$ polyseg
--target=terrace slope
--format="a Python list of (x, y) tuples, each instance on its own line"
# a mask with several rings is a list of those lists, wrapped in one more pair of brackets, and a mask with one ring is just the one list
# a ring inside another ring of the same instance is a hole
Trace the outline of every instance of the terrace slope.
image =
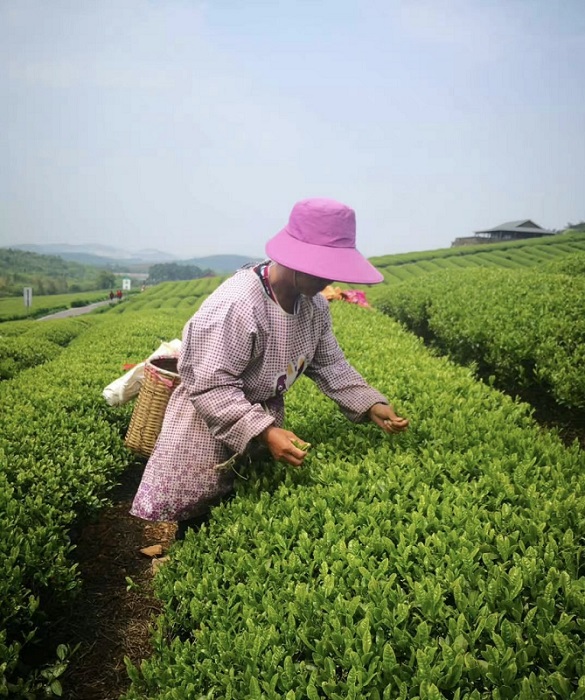
[(384, 283), (371, 288), (367, 297), (375, 303), (386, 286), (421, 277), (436, 271), (476, 268), (493, 268), (518, 269), (534, 267), (561, 260), (567, 256), (585, 252), (585, 232), (572, 232), (555, 235), (551, 237), (494, 244), (482, 244), (478, 245), (375, 257), (369, 260), (384, 274)]
[[(47, 496), (46, 477), (55, 466), (62, 470), (58, 485), (75, 508), (100, 509), (105, 518), (94, 530), (89, 522), (75, 540), (79, 548), (72, 559), (83, 562), (88, 554), (99, 559), (100, 565), (117, 567), (115, 581), (111, 578), (102, 588), (94, 581), (85, 583), (87, 594), (95, 597), (119, 595), (128, 605), (127, 586), (122, 574), (122, 568), (132, 577), (137, 570), (138, 582), (143, 586), (144, 597), (133, 597), (124, 615), (114, 602), (103, 615), (108, 618), (93, 620), (95, 634), (84, 637), (78, 653), (87, 663), (74, 665), (63, 680), (65, 697), (116, 699), (129, 683), (120, 672), (125, 652), (136, 665), (140, 657), (124, 648), (124, 642), (111, 645), (118, 610), (120, 625), (129, 625), (128, 611), (142, 604), (149, 609), (159, 609), (150, 597), (149, 579), (139, 559), (138, 545), (154, 534), (145, 531), (129, 536), (132, 525), (125, 508), (104, 508), (103, 498), (116, 480), (122, 480), (121, 472), (134, 466), (123, 448), (122, 439), (132, 406), (110, 409), (102, 405), (100, 388), (120, 373), (123, 362), (140, 360), (162, 340), (177, 336), (185, 321), (220, 280), (215, 279), (159, 285), (118, 306), (107, 310), (87, 328), (87, 340), (83, 332), (55, 359), (42, 366), (23, 371), (20, 377), (5, 383), (5, 393), (1, 396), (11, 411), (2, 411), (6, 425), (0, 445), (12, 459), (6, 463), (14, 473), (14, 482), (20, 484), (16, 469), (22, 462), (23, 474), (42, 458), (43, 477), (35, 480), (34, 487), (40, 498)], [(391, 350), (376, 360), (380, 365), (371, 373), (407, 406), (416, 404), (422, 417), (416, 429), (416, 437), (424, 439), (428, 451), (435, 445), (448, 458), (449, 451), (443, 426), (454, 417), (436, 404), (432, 396), (425, 394), (436, 373), (444, 373), (444, 364), (428, 367), (426, 382), (411, 367), (392, 369), (397, 354), (399, 330), (374, 311), (370, 317), (363, 314), (359, 333), (345, 340), (350, 355), (359, 363), (369, 362), (373, 355), (371, 344), (366, 341), (369, 334)], [(335, 436), (336, 420), (324, 429), (322, 444), (332, 444), (335, 449), (347, 449), (360, 444), (361, 427), (347, 431), (342, 439)], [(298, 409), (296, 419), (309, 430), (318, 430), (319, 425), (328, 423), (330, 412), (322, 407), (320, 417)], [(95, 688), (91, 689), (92, 677), (87, 670), (94, 664), (108, 667), (105, 659), (109, 652), (117, 657), (110, 667), (118, 669), (106, 691), (107, 673), (95, 671)], [(52, 498), (51, 506), (54, 510), (54, 533), (71, 521), (72, 513), (60, 514), (64, 498)], [(475, 421), (471, 412), (466, 418), (466, 429), (478, 440), (491, 423), (489, 411), (472, 426), (467, 419)], [(368, 313), (339, 303), (336, 319), (337, 327), (342, 329), (350, 323), (351, 313), (364, 314)], [(565, 258), (575, 251), (575, 244), (565, 237), (559, 249), (548, 260)], [(31, 502), (28, 510), (21, 509), (23, 520), (17, 536), (30, 537)], [(495, 485), (508, 487), (509, 474), (497, 471), (492, 472)], [(59, 538), (58, 561), (72, 554), (65, 535), (63, 543)], [(142, 630), (132, 630), (137, 635), (143, 634), (143, 649), (148, 650), (147, 614), (143, 619)], [(432, 427), (424, 416), (431, 411), (441, 412), (442, 420)], [(99, 577), (103, 570), (97, 565), (80, 567), (87, 575)], [(463, 392), (457, 395), (458, 411), (464, 411), (469, 397)], [(542, 443), (541, 453), (560, 454), (556, 445)], [(75, 573), (64, 568), (65, 584), (75, 586)], [(316, 404), (313, 394), (308, 394), (308, 401), (298, 400), (297, 407)], [(11, 326), (24, 334), (33, 321)], [(416, 344), (404, 341), (408, 356), (415, 354)], [(465, 379), (465, 391), (482, 393)], [(428, 266), (420, 266), (420, 276), (432, 274)], [(517, 420), (524, 424), (524, 409), (518, 409)], [(449, 392), (443, 388), (439, 398), (449, 401)], [(43, 590), (41, 582), (34, 579), (34, 591)], [(577, 638), (572, 631), (565, 631), (569, 642)], [(77, 424), (78, 437), (71, 433), (71, 423)], [(160, 536), (167, 539), (172, 533), (171, 526)], [(121, 565), (120, 558), (128, 557), (128, 568)], [(364, 460), (372, 460), (372, 453), (366, 449)], [(66, 640), (72, 645), (82, 640), (74, 637)], [(409, 474), (412, 470), (407, 458), (404, 467)], [(11, 653), (14, 660), (19, 652), (15, 645)], [(39, 522), (46, 520), (39, 507)], [(579, 236), (576, 250), (585, 240)], [(560, 569), (564, 564), (558, 559), (554, 562)], [(517, 415), (509, 403), (506, 410)], [(378, 289), (389, 289), (388, 281)], [(104, 656), (93, 656), (93, 648)], [(411, 445), (413, 438), (409, 437), (405, 446)], [(49, 329), (45, 324), (38, 324), (38, 328)], [(429, 463), (436, 459), (429, 453)], [(437, 432), (425, 433), (431, 427)], [(45, 557), (42, 566), (49, 566)], [(379, 439), (374, 445), (380, 447)]]

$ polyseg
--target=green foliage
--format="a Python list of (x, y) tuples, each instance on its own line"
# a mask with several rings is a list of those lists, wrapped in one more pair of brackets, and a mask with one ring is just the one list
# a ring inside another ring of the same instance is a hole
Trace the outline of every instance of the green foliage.
[[(33, 644), (47, 644), (47, 616), (54, 604), (72, 598), (80, 584), (68, 532), (72, 524), (80, 522), (105, 504), (107, 491), (116, 483), (117, 476), (133, 462), (133, 457), (122, 443), (132, 406), (111, 409), (102, 398), (102, 389), (121, 373), (124, 362), (144, 360), (163, 340), (177, 335), (186, 319), (165, 314), (145, 314), (142, 319), (99, 316), (55, 321), (6, 324), (14, 333), (1, 341), (19, 342), (19, 348), (51, 346), (55, 358), (21, 372), (9, 381), (0, 382), (0, 552), (4, 571), (0, 579), (0, 697), (34, 697), (32, 687), (49, 688), (56, 694), (63, 661), (58, 648), (55, 665), (39, 674), (38, 669), (26, 669), (21, 662), (23, 652)], [(56, 645), (62, 640), (50, 639)]]
[(585, 276), (585, 252), (567, 255), (558, 260), (545, 263), (540, 267), (540, 271), (555, 274), (564, 274), (572, 276)]
[(549, 254), (556, 255), (560, 246), (567, 246), (574, 252), (585, 250), (585, 237), (582, 232), (568, 232), (552, 236), (534, 239), (527, 239), (497, 243), (491, 243), (463, 246), (427, 251), (373, 257), (369, 260), (379, 268), (416, 262), (424, 260), (433, 260), (449, 258), (466, 258), (470, 256), (475, 257), (480, 253), (480, 259), (487, 255), (496, 255), (498, 259), (504, 254), (513, 256), (514, 252), (532, 250), (539, 256)]
[(581, 221), (573, 225), (570, 221), (567, 225), (567, 230), (570, 231), (578, 231), (585, 232), (585, 221)]
[[(332, 305), (336, 332), (350, 362), (412, 422), (409, 432), (390, 438), (371, 424), (350, 424), (309, 380), (301, 379), (287, 396), (288, 426), (312, 445), (303, 468), (295, 469), (263, 459), (237, 467), (247, 479), (238, 480), (236, 498), (215, 509), (208, 526), (188, 536), (156, 578), (157, 589), (165, 607), (154, 634), (154, 656), (137, 668), (127, 665), (132, 683), (127, 700), (190, 698), (458, 698), (584, 698), (585, 588), (583, 557), (585, 496), (584, 457), (577, 447), (565, 448), (554, 434), (540, 433), (527, 407), (474, 380), (471, 371), (431, 355), (420, 341), (382, 313), (335, 301)], [(0, 384), (0, 554), (4, 565), (0, 585), (0, 696), (33, 697), (36, 690), (57, 693), (66, 655), (55, 638), (55, 664), (43, 674), (21, 665), (28, 646), (47, 642), (47, 616), (55, 601), (70, 599), (80, 585), (68, 528), (105, 505), (108, 490), (134, 459), (122, 443), (133, 406), (108, 407), (100, 394), (128, 362), (141, 362), (163, 340), (179, 337), (184, 323), (218, 279), (159, 285), (98, 316), (47, 322), (13, 322), (0, 325), (1, 340), (49, 342), (57, 348), (55, 357)]]
[[(46, 340), (56, 344), (62, 348), (66, 347), (78, 336), (98, 322), (95, 316), (84, 316), (71, 318), (47, 320), (40, 323), (36, 322), (29, 322), (23, 329), (23, 333), (26, 339), (37, 339)], [(4, 330), (2, 325), (0, 331)]]
[(483, 267), (492, 267), (512, 269), (530, 268), (575, 254), (585, 253), (585, 234), (577, 232), (572, 232), (538, 239), (474, 245), (431, 251), (375, 257), (370, 260), (384, 275), (385, 283), (370, 288), (367, 293), (368, 298), (375, 306), (386, 293), (386, 287), (408, 280), (424, 277), (431, 272), (442, 270), (455, 270)]
[(0, 248), (0, 295), (11, 296), (22, 296), (23, 286), (32, 286), (34, 295), (51, 295), (67, 293), (71, 285), (75, 285), (78, 291), (109, 288), (114, 285), (115, 277), (111, 272), (65, 260), (57, 256), (49, 255), (41, 255), (36, 253), (7, 248)]
[(149, 276), (147, 280), (147, 284), (157, 284), (161, 282), (191, 280), (213, 275), (212, 270), (202, 270), (198, 267), (193, 265), (187, 265), (175, 263), (159, 263), (149, 268)]
[(25, 307), (21, 288), (19, 297), (8, 297), (0, 298), (0, 334), (4, 332), (4, 322), (22, 319), (38, 318), (62, 310), (106, 300), (108, 296), (102, 291), (84, 292), (50, 295), (36, 295), (33, 289), (32, 306), (29, 308)]
[(39, 365), (52, 359), (60, 353), (60, 349), (56, 344), (49, 341), (37, 339), (30, 339), (22, 337), (0, 338), (0, 380), (11, 379), (22, 370)]
[(585, 312), (585, 278), (581, 276), (553, 275), (540, 272), (540, 267), (532, 271), (520, 272), (493, 270), (476, 270), (440, 273), (387, 289), (385, 296), (380, 296), (378, 307), (460, 363), (477, 363), (484, 373), (492, 373), (499, 383), (514, 388), (531, 388), (550, 395), (557, 403), (576, 408), (585, 408)]
[(5, 325), (0, 327), (0, 380), (12, 379), (21, 371), (44, 363), (57, 357), (63, 348), (89, 326), (93, 319), (61, 319), (39, 323), (31, 321), (11, 324), (6, 324), (8, 333), (4, 332)]
[(419, 342), (381, 314), (334, 301), (335, 330), (350, 360), (372, 384), (383, 390), (412, 422), (410, 432), (390, 438), (371, 424), (350, 425), (308, 380), (301, 379), (287, 396), (288, 426), (313, 446), (301, 470), (261, 460), (243, 468), (248, 478), (238, 482), (237, 497), (215, 509), (208, 525), (175, 548), (171, 561), (161, 568), (154, 583), (165, 608), (155, 630), (155, 654), (138, 668), (128, 664), (132, 685), (126, 700), (183, 698), (429, 698), (584, 697), (585, 585), (582, 568), (585, 492), (583, 453), (576, 448), (566, 449), (554, 435), (540, 434), (526, 407), (474, 380), (469, 371), (430, 355)]
[(116, 277), (114, 273), (106, 270), (100, 270), (98, 273), (96, 282), (98, 289), (113, 289), (116, 285)]
[(227, 278), (225, 277), (214, 276), (194, 280), (172, 283), (163, 283), (149, 288), (145, 291), (132, 297), (127, 304), (116, 306), (109, 310), (107, 314), (140, 314), (165, 309), (169, 311), (178, 311), (189, 316), (193, 314), (208, 295), (213, 291)]

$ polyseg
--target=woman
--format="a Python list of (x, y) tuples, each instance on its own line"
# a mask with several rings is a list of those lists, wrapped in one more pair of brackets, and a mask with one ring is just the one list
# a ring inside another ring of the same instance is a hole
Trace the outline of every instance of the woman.
[(398, 416), (383, 395), (368, 385), (346, 360), (334, 336), (328, 302), (319, 292), (334, 281), (373, 284), (384, 278), (355, 248), (355, 213), (349, 207), (329, 199), (308, 199), (295, 204), (287, 226), (265, 245), (269, 259), (253, 268), (241, 269), (211, 294), (185, 326), (178, 366), (181, 382), (169, 401), (159, 439), (148, 461), (130, 513), (148, 520), (179, 520), (179, 538), (187, 526), (199, 523), (217, 501), (232, 491), (234, 471), (217, 467), (235, 456), (243, 454), (252, 441), (264, 443), (274, 458), (294, 466), (302, 465), (306, 453), (294, 444), (299, 438), (284, 427), (284, 394), (302, 373), (312, 379), (325, 394), (334, 400), (349, 419), (356, 422), (370, 419), (389, 434), (406, 430), (409, 421)]

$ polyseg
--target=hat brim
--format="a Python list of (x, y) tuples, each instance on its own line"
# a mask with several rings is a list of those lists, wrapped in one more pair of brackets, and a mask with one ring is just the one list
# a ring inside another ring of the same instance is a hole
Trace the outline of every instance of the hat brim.
[(322, 246), (307, 243), (294, 238), (286, 227), (267, 242), (265, 249), (267, 254), (270, 259), (291, 269), (328, 280), (356, 284), (376, 284), (382, 282), (385, 277), (360, 253), (354, 248), (345, 248)]

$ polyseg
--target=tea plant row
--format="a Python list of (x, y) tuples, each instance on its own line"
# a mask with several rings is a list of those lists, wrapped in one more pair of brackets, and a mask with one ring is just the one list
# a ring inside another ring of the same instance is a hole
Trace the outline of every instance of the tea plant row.
[(22, 370), (42, 364), (57, 357), (63, 349), (78, 335), (94, 322), (94, 317), (81, 319), (66, 319), (54, 321), (47, 321), (40, 324), (27, 321), (21, 321), (7, 322), (0, 325), (0, 381), (13, 378)]
[(162, 283), (133, 298), (131, 303), (112, 308), (108, 313), (137, 313), (150, 312), (160, 309), (176, 310), (189, 315), (194, 313), (207, 296), (226, 279), (225, 275), (180, 282), (170, 282)]
[(39, 669), (29, 668), (34, 649), (58, 644), (61, 640), (47, 638), (47, 625), (52, 611), (75, 595), (80, 584), (76, 568), (71, 532), (91, 514), (104, 506), (107, 492), (134, 460), (123, 443), (131, 409), (128, 405), (115, 410), (108, 406), (102, 396), (103, 388), (122, 373), (123, 363), (142, 361), (162, 342), (179, 334), (185, 318), (173, 319), (167, 313), (133, 318), (98, 316), (72, 320), (2, 324), (0, 328), (14, 334), (6, 340), (18, 341), (24, 356), (28, 357), (27, 347), (54, 347), (54, 359), (26, 370), (21, 361), (19, 373), (12, 380), (0, 382), (0, 549), (3, 573), (0, 579), (0, 697), (31, 697), (35, 687), (44, 683)]
[[(566, 233), (544, 238), (465, 246), (429, 251), (375, 257), (370, 260), (384, 275), (386, 284), (394, 284), (420, 278), (432, 272), (443, 270), (455, 271), (461, 269), (492, 267), (508, 269), (531, 268), (562, 260), (565, 256), (585, 253), (585, 233)], [(370, 296), (375, 301), (383, 286), (372, 288)]]
[[(138, 697), (179, 697), (191, 685), (213, 697), (255, 697), (256, 684), (265, 697), (276, 697), (264, 684), (291, 684), (282, 697), (361, 697), (370, 692), (393, 697), (411, 687), (430, 697), (449, 686), (446, 697), (508, 697), (509, 688), (546, 693), (575, 691), (583, 672), (575, 656), (575, 645), (583, 642), (583, 576), (579, 545), (583, 537), (582, 453), (565, 449), (552, 437), (538, 437), (526, 409), (473, 381), (469, 373), (429, 356), (423, 347), (381, 314), (339, 304), (334, 307), (337, 331), (351, 359), (369, 380), (387, 392), (414, 421), (410, 433), (392, 442), (370, 426), (350, 426), (308, 382), (291, 393), (290, 426), (316, 447), (309, 465), (298, 473), (267, 461), (254, 464), (234, 503), (219, 509), (195, 553), (189, 542), (161, 578), (161, 594), (169, 604), (157, 642), (158, 656), (137, 675), (132, 693)], [(0, 387), (0, 545), (7, 571), (0, 584), (0, 695), (21, 696), (40, 679), (23, 664), (33, 646), (47, 642), (43, 629), (55, 601), (69, 599), (79, 587), (69, 528), (104, 505), (107, 490), (133, 461), (122, 442), (132, 407), (109, 408), (100, 396), (104, 386), (121, 373), (122, 364), (145, 358), (163, 340), (178, 336), (191, 310), (167, 306), (164, 311), (94, 317), (83, 332), (61, 343), (62, 352), (46, 365), (26, 370)], [(504, 605), (497, 620), (485, 608), (490, 583), (493, 609), (510, 587), (511, 568), (523, 568), (522, 610)], [(498, 677), (500, 638), (518, 655), (514, 683)], [(368, 672), (390, 662), (393, 673), (381, 675), (389, 690), (368, 678), (354, 653), (372, 653)], [(248, 645), (266, 637), (270, 641), (267, 667), (250, 661)], [(203, 579), (208, 590), (224, 590), (229, 598), (222, 625), (215, 622), (225, 598), (200, 598)], [(189, 665), (193, 639), (207, 652), (219, 645), (219, 656)], [(14, 334), (33, 332), (33, 324), (2, 324)], [(384, 625), (371, 611), (389, 595)], [(330, 648), (339, 635), (353, 640), (334, 654)], [(200, 632), (213, 628), (222, 640), (199, 638)], [(396, 639), (387, 632), (388, 621), (402, 618), (396, 629)], [(450, 681), (443, 678), (449, 657), (456, 668)], [(169, 663), (168, 639), (181, 654)], [(238, 662), (223, 668), (229, 646)], [(416, 627), (416, 654), (406, 653)], [(432, 674), (416, 670), (428, 658)], [(309, 607), (291, 609), (298, 596)], [(351, 624), (338, 609), (353, 610)], [(539, 582), (528, 575), (534, 560)], [(71, 321), (53, 323), (56, 334)], [(560, 658), (555, 640), (568, 651)], [(467, 564), (451, 559), (459, 551)], [(259, 577), (271, 581), (265, 592)], [(286, 637), (273, 637), (273, 626)]]
[(585, 408), (585, 276), (555, 275), (532, 271), (473, 270), (429, 275), (419, 282), (415, 281), (387, 288), (379, 299), (378, 307), (461, 363), (476, 362), (484, 375), (492, 373), (500, 384), (519, 389), (536, 389), (551, 396), (557, 403), (573, 408)]
[(304, 467), (296, 470), (259, 457), (238, 464), (237, 497), (216, 508), (208, 525), (177, 545), (154, 581), (165, 608), (154, 634), (154, 655), (137, 668), (129, 665), (132, 686), (125, 700), (196, 698), (298, 700), (323, 698), (418, 699), (585, 698), (585, 578), (583, 545), (585, 534), (585, 456), (576, 446), (566, 449), (554, 434), (540, 433), (527, 407), (475, 380), (470, 371), (430, 354), (419, 341), (383, 314), (333, 301), (336, 332), (349, 359), (370, 382), (385, 392), (412, 423), (408, 433), (390, 438), (371, 424), (350, 424), (310, 381), (301, 378), (288, 395), (288, 426), (313, 446)]

